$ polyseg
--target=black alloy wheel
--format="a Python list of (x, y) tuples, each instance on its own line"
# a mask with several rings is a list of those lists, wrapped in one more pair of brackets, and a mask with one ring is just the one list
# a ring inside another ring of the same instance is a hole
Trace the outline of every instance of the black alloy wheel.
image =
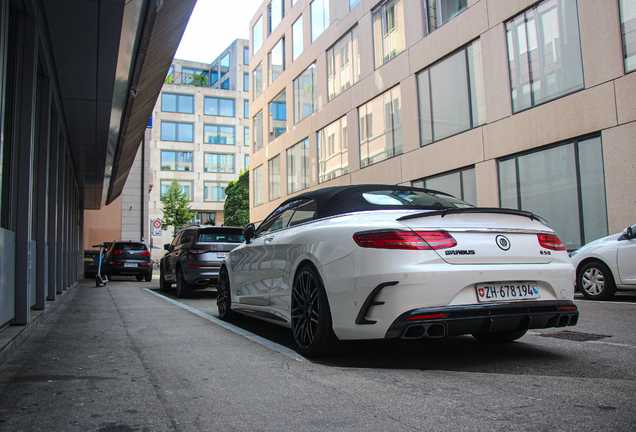
[(184, 279), (182, 270), (178, 267), (176, 277), (177, 281), (176, 288), (177, 293), (176, 293), (178, 298), (184, 298), (190, 295), (191, 288), (189, 284)]
[(310, 357), (323, 357), (333, 354), (337, 347), (338, 340), (332, 329), (332, 321), (327, 298), (322, 282), (316, 270), (311, 266), (307, 265), (300, 269), (295, 278), (292, 293), (291, 318), (294, 341), (301, 354)]
[(161, 292), (167, 292), (172, 287), (172, 283), (167, 281), (165, 278), (165, 275), (163, 265), (160, 264), (160, 279), (159, 288)]
[(236, 313), (231, 310), (231, 298), (229, 277), (226, 268), (222, 267), (219, 273), (219, 276), (217, 290), (217, 299), (216, 299), (219, 318), (226, 321), (232, 320), (236, 318)]

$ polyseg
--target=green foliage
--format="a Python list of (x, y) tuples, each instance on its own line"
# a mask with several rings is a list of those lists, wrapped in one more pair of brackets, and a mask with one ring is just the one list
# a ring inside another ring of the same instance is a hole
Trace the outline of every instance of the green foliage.
[(249, 169), (241, 173), (236, 181), (231, 181), (225, 189), (224, 218), (224, 226), (240, 226), (245, 227), (249, 222)]
[(172, 226), (176, 228), (180, 228), (189, 222), (197, 212), (190, 212), (191, 207), (190, 203), (185, 192), (175, 179), (173, 180), (167, 192), (161, 196), (161, 201), (163, 204), (163, 222), (162, 229), (166, 230), (168, 226)]

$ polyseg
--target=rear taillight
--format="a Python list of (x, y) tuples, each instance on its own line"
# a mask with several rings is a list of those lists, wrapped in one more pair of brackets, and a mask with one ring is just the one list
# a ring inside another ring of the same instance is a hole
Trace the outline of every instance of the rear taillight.
[(149, 256), (152, 254), (148, 251), (144, 251), (140, 253), (142, 254), (141, 255), (145, 256)]
[(417, 320), (440, 319), (445, 317), (447, 313), (437, 313), (435, 314), (417, 315), (406, 318), (407, 321), (416, 320)]
[(414, 250), (426, 250), (443, 249), (453, 247), (457, 245), (456, 241), (448, 232), (442, 231), (373, 231), (354, 234), (353, 239), (360, 247), (368, 248), (391, 249)]
[(117, 255), (122, 254), (122, 251), (118, 250), (112, 250), (110, 253), (114, 255)]
[(191, 248), (187, 250), (187, 254), (191, 254), (195, 255), (202, 254), (210, 251), (206, 249), (201, 249)]
[(557, 251), (565, 251), (566, 249), (564, 245), (561, 241), (556, 235), (550, 234), (538, 234), (538, 240), (540, 245), (544, 248)]

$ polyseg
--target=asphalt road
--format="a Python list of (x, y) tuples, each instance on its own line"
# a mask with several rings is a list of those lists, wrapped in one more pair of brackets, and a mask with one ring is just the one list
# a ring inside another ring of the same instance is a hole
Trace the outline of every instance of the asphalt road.
[(91, 281), (77, 287), (58, 309), (0, 367), (0, 431), (331, 431), (448, 431), (636, 431), (636, 295), (622, 295), (612, 302), (576, 301), (582, 315), (578, 327), (533, 331), (515, 343), (488, 347), (467, 336), (436, 340), (350, 343), (339, 357), (310, 362), (291, 352), (291, 336), (288, 330), (245, 317), (228, 330), (217, 321), (214, 290), (195, 291), (192, 299), (183, 300), (159, 293), (157, 280), (147, 284), (117, 279), (103, 288), (95, 288)]

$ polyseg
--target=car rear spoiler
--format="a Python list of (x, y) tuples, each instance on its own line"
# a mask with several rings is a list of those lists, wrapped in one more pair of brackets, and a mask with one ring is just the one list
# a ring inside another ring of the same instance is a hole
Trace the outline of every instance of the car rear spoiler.
[(465, 208), (446, 208), (442, 210), (423, 211), (419, 213), (402, 216), (396, 220), (400, 221), (421, 218), (423, 217), (438, 216), (444, 217), (449, 214), (474, 213), (506, 214), (526, 217), (532, 220), (536, 220), (547, 226), (547, 221), (541, 217), (530, 212), (520, 210), (501, 208), (489, 208), (467, 207)]

